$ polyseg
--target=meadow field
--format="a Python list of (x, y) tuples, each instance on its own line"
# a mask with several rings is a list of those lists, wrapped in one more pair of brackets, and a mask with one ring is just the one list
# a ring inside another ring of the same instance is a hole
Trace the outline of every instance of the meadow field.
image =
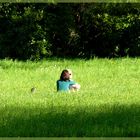
[[(25, 62), (8, 60), (0, 60), (0, 133), (0, 137), (140, 137), (140, 59), (138, 58), (103, 59), (95, 59), (91, 60), (84, 60), (76, 59), (72, 60), (62, 59), (50, 59), (37, 62), (33, 62), (29, 61)], [(79, 92), (63, 93), (56, 92), (56, 80), (59, 79), (61, 71), (66, 68), (73, 70), (73, 79), (81, 85), (81, 88)], [(36, 92), (31, 94), (31, 88), (36, 86)]]

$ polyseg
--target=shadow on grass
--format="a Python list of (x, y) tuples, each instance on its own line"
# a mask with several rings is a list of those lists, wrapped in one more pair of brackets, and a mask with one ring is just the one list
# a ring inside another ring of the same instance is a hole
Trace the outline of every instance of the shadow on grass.
[(140, 136), (140, 106), (136, 105), (126, 106), (115, 105), (113, 106), (105, 105), (98, 107), (90, 107), (76, 108), (72, 112), (71, 108), (66, 107), (62, 106), (58, 107), (38, 108), (30, 109), (32, 108), (21, 108), (7, 107), (7, 109), (1, 109), (0, 112), (1, 116), (0, 117), (0, 137), (15, 137), (19, 136), (24, 137), (51, 137), (49, 136), (58, 137), (63, 137), (67, 136), (72, 137), (101, 137), (99, 136), (108, 137), (123, 137)]

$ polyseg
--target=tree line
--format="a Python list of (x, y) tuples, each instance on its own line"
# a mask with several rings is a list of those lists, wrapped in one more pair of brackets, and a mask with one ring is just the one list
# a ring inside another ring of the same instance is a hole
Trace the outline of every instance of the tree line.
[(140, 3), (53, 3), (55, 4), (49, 3), (0, 3), (0, 58), (9, 58), (23, 60), (39, 60), (44, 58), (53, 56), (58, 57), (83, 58), (104, 57), (108, 57), (110, 58), (115, 57), (132, 56), (130, 57), (140, 56)]

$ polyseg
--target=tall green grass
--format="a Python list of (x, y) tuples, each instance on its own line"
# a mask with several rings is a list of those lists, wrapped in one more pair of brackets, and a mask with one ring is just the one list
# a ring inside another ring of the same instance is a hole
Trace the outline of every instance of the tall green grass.
[[(136, 58), (112, 59), (95, 59), (91, 60), (72, 60), (60, 59), (46, 60), (38, 62), (30, 62), (32, 61), (23, 62), (8, 60), (1, 60), (0, 63), (0, 115), (0, 137), (47, 137), (51, 136), (56, 137), (63, 137), (67, 136), (78, 137), (90, 137), (88, 136), (97, 137), (99, 136), (104, 137), (123, 137), (140, 136), (140, 63), (140, 59)], [(56, 93), (56, 79), (58, 81), (61, 71), (66, 68), (70, 68), (73, 72), (73, 79), (81, 85), (81, 89), (79, 92), (65, 93)], [(31, 87), (36, 87), (36, 93), (31, 93)]]

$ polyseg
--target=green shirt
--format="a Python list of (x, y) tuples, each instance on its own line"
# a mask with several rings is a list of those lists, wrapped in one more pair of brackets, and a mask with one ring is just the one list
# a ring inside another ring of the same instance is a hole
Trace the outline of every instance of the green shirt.
[(71, 85), (77, 84), (75, 82), (70, 80), (64, 81), (58, 80), (57, 83), (57, 91), (69, 91)]

